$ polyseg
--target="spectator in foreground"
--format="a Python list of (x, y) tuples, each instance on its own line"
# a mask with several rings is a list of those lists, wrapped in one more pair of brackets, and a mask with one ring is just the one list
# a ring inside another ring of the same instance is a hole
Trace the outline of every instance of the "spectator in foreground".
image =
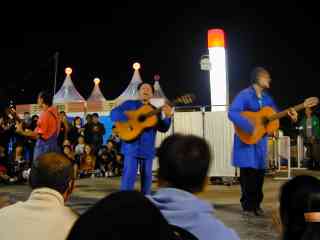
[(315, 194), (320, 194), (320, 180), (311, 176), (301, 175), (295, 177), (287, 182), (281, 187), (280, 194), (280, 201), (279, 214), (275, 213), (273, 214), (274, 221), (277, 225), (276, 226), (282, 236), (281, 240), (302, 240), (302, 236), (306, 233), (307, 227), (307, 222), (305, 218), (305, 214), (309, 211), (308, 203), (309, 204), (311, 196)]
[(227, 240), (239, 239), (236, 233), (231, 229), (226, 226), (214, 216), (214, 210), (211, 204), (198, 199), (197, 194), (203, 191), (207, 181), (207, 175), (211, 159), (210, 149), (205, 140), (196, 136), (190, 135), (184, 135), (176, 134), (168, 137), (163, 141), (158, 150), (159, 170), (158, 174), (159, 180), (159, 185), (160, 189), (153, 195), (149, 197), (155, 205), (159, 208), (170, 224), (176, 225), (185, 229), (194, 234), (197, 238), (202, 240), (221, 239)]
[(306, 229), (302, 237), (302, 240), (316, 240), (320, 239), (320, 193), (315, 193), (317, 194), (311, 194), (308, 201), (308, 206), (306, 212), (305, 211), (304, 216), (306, 223)]
[(0, 224), (1, 228), (0, 235), (0, 240), (28, 239), (65, 240), (71, 228), (78, 217), (78, 215), (69, 208), (65, 206), (65, 202), (69, 199), (74, 187), (74, 174), (72, 162), (67, 158), (61, 154), (55, 153), (46, 153), (39, 156), (37, 160), (38, 164), (32, 166), (30, 177), (30, 184), (32, 191), (28, 200), (24, 202), (18, 202), (10, 206), (0, 209)]
[(150, 239), (157, 240), (169, 240), (174, 239), (193, 240), (197, 239), (193, 235), (186, 231), (175, 226), (170, 226), (161, 213), (142, 193), (131, 191), (115, 192), (101, 200), (86, 212), (82, 214), (73, 227), (67, 239), (68, 240), (76, 240), (101, 239), (116, 240), (129, 239), (150, 240)]

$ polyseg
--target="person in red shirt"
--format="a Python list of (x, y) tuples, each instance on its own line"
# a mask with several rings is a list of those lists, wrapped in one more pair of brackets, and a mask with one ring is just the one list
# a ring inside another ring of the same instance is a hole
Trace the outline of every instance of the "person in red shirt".
[(53, 103), (53, 97), (51, 93), (45, 91), (41, 91), (38, 96), (37, 103), (40, 107), (41, 111), (39, 118), (37, 122), (37, 126), (34, 131), (28, 130), (23, 130), (22, 123), (17, 123), (16, 128), (16, 132), (24, 136), (37, 139), (36, 144), (34, 150), (34, 155), (33, 159), (34, 163), (39, 156), (44, 153), (51, 152), (61, 152), (57, 142), (58, 136), (60, 129), (60, 120), (58, 111), (56, 107), (52, 105)]

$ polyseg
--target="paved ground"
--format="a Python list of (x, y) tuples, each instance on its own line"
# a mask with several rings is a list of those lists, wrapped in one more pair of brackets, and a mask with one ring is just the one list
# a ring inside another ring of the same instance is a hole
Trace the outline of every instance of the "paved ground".
[[(241, 238), (247, 240), (253, 240), (257, 239), (262, 240), (272, 240), (277, 239), (278, 236), (271, 221), (271, 210), (276, 204), (278, 196), (278, 191), (283, 181), (276, 181), (271, 177), (267, 177), (264, 189), (265, 196), (263, 206), (266, 212), (266, 217), (258, 217), (251, 219), (246, 218), (241, 215), (241, 210), (239, 204), (240, 189), (239, 185), (223, 186), (225, 185), (209, 185), (207, 191), (199, 196), (202, 198), (212, 203), (215, 207), (217, 217), (221, 219), (225, 224), (235, 229)], [(120, 178), (117, 177), (113, 178), (105, 178), (83, 179), (76, 182), (76, 189), (68, 205), (80, 213), (84, 211), (98, 200), (106, 195), (119, 189)], [(0, 187), (0, 192), (10, 195), (13, 202), (20, 200), (25, 200), (31, 191), (27, 185), (6, 186), (2, 185)], [(320, 175), (319, 172), (307, 172), (310, 174), (315, 175)], [(295, 175), (305, 173), (300, 171), (295, 173)], [(156, 183), (152, 188), (156, 189)]]

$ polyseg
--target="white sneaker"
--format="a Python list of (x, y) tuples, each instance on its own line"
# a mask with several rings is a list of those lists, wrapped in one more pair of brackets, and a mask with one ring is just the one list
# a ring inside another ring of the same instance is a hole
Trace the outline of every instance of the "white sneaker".
[(12, 177), (14, 178), (10, 178), (9, 181), (11, 183), (17, 182), (18, 180), (18, 178), (16, 177)]
[(22, 173), (22, 175), (23, 179), (28, 180), (30, 175), (30, 169), (26, 170), (25, 169)]

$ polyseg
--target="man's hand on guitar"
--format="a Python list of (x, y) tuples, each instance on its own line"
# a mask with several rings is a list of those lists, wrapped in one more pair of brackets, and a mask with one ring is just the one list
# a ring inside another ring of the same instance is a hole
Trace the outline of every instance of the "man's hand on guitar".
[(296, 110), (294, 108), (290, 108), (289, 112), (288, 110), (288, 115), (292, 120), (293, 122), (297, 122), (298, 118), (298, 114)]
[(163, 113), (164, 113), (166, 118), (170, 118), (173, 114), (173, 110), (171, 106), (167, 104), (165, 104), (162, 108)]

